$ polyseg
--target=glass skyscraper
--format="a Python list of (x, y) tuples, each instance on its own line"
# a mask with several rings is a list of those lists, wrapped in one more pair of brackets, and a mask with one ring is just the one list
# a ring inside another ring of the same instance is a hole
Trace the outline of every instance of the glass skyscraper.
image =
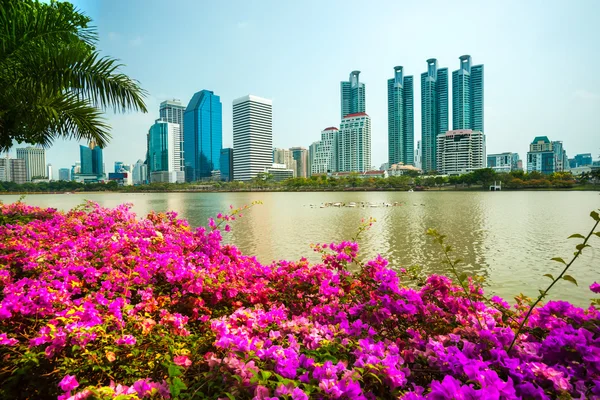
[(340, 83), (341, 95), (340, 97), (341, 101), (341, 118), (343, 118), (347, 115), (357, 113), (366, 112), (365, 97), (365, 84), (360, 82), (359, 77), (360, 71), (354, 71), (350, 72), (349, 81), (343, 81)]
[(184, 138), (183, 154), (185, 170), (185, 178), (188, 183), (211, 177), (211, 171), (220, 169), (220, 153), (222, 146), (222, 106), (219, 96), (215, 95), (213, 91), (203, 90), (194, 94), (187, 107), (184, 114), (184, 124), (183, 128)]
[(422, 169), (427, 172), (435, 170), (437, 165), (437, 135), (448, 131), (448, 68), (438, 68), (438, 64), (436, 59), (428, 59), (427, 62), (428, 67), (427, 72), (421, 74), (422, 139), (421, 141), (422, 149)]
[(414, 101), (413, 80), (413, 76), (404, 76), (402, 66), (396, 66), (394, 69), (394, 78), (388, 80), (388, 165), (390, 166), (401, 162), (406, 165), (414, 165)]
[(226, 181), (233, 181), (233, 148), (223, 148), (220, 152), (220, 166), (221, 180)]
[(85, 175), (95, 175), (100, 176), (104, 174), (103, 161), (103, 153), (101, 148), (97, 146), (94, 142), (91, 142), (89, 146), (80, 145), (80, 174)]
[(452, 72), (452, 90), (453, 104), (452, 109), (453, 113), (453, 130), (464, 129), (471, 129), (477, 131), (484, 131), (484, 65), (471, 66), (471, 57), (467, 55), (460, 56), (460, 69)]
[(160, 112), (160, 119), (164, 120), (171, 123), (179, 123), (183, 132), (184, 126), (184, 116), (185, 108), (178, 99), (173, 99), (171, 100), (167, 100), (160, 103), (159, 114)]

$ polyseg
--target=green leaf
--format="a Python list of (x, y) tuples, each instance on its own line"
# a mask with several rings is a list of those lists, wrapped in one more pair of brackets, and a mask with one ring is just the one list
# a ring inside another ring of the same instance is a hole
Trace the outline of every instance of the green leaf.
[(542, 296), (542, 298), (546, 296), (544, 291), (543, 290), (539, 290), (540, 296), (541, 298)]
[(554, 261), (559, 262), (566, 265), (566, 262), (560, 257), (555, 257), (550, 260)]
[(554, 276), (553, 278), (552, 274), (545, 274), (542, 276), (550, 278), (552, 280), (554, 280)]
[(231, 400), (235, 400), (235, 397), (231, 394), (227, 392), (224, 394)]
[(174, 364), (170, 364), (168, 368), (168, 373), (169, 377), (177, 377), (181, 375), (182, 374), (180, 368)]
[(598, 212), (594, 211), (593, 210), (590, 214), (591, 217), (596, 221), (600, 221), (600, 216)]
[(580, 251), (587, 247), (591, 247), (590, 246), (586, 244), (581, 243), (576, 246), (576, 248), (579, 252)]
[(585, 237), (583, 235), (576, 233), (571, 235), (567, 238), (569, 239), (574, 238), (578, 238), (585, 239)]
[(596, 232), (593, 234), (599, 237), (600, 237), (600, 231)]
[(169, 387), (170, 387), (170, 391), (172, 396), (174, 397), (178, 397), (182, 390), (186, 389), (187, 387), (183, 381), (179, 378), (175, 377)]
[(562, 279), (566, 280), (573, 283), (577, 286), (578, 286), (578, 284), (575, 278), (574, 278), (570, 275), (564, 275)]
[(267, 380), (271, 377), (272, 373), (268, 371), (262, 370), (260, 371), (262, 379), (266, 381)]
[(463, 282), (464, 281), (465, 281), (468, 277), (467, 273), (464, 272), (462, 273), (458, 276), (459, 281)]

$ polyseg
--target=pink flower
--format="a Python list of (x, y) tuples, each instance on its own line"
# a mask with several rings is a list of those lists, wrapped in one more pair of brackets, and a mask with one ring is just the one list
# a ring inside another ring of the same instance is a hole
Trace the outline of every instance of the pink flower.
[(0, 345), (13, 346), (19, 343), (17, 339), (12, 338), (8, 338), (6, 333), (2, 333), (1, 335), (0, 333)]
[(600, 293), (600, 284), (596, 282), (595, 282), (590, 286), (590, 290), (595, 293)]
[(184, 356), (175, 356), (174, 359), (174, 363), (179, 366), (182, 366), (186, 368), (190, 367), (192, 365), (192, 361), (187, 356), (183, 355)]
[(80, 385), (77, 381), (75, 376), (71, 375), (66, 375), (60, 382), (58, 386), (65, 392), (68, 392), (78, 387)]
[(123, 335), (123, 336), (115, 340), (115, 343), (118, 345), (135, 345), (136, 343), (137, 342), (135, 337), (131, 335)]

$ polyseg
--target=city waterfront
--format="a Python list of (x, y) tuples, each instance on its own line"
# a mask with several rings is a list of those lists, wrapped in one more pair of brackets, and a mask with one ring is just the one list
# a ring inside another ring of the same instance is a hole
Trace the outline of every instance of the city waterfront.
[[(449, 270), (440, 262), (442, 253), (425, 234), (426, 228), (433, 228), (448, 236), (447, 241), (455, 247), (455, 257), (465, 260), (464, 270), (485, 277), (488, 292), (500, 295), (508, 299), (521, 292), (531, 296), (537, 295), (537, 290), (550, 281), (542, 276), (547, 273), (558, 274), (561, 265), (549, 259), (553, 257), (570, 258), (579, 239), (565, 239), (573, 233), (587, 233), (593, 224), (588, 212), (600, 208), (600, 197), (597, 192), (537, 192), (366, 192), (286, 193), (91, 193), (55, 195), (28, 195), (24, 201), (29, 204), (66, 210), (89, 199), (109, 208), (129, 201), (138, 216), (143, 216), (152, 210), (160, 212), (174, 210), (194, 226), (205, 225), (209, 217), (228, 210), (230, 205), (237, 207), (259, 200), (264, 203), (245, 212), (241, 219), (234, 222), (230, 233), (224, 233), (225, 241), (237, 245), (245, 254), (254, 255), (263, 263), (281, 259), (298, 259), (304, 256), (315, 262), (320, 257), (309, 248), (311, 243), (336, 242), (352, 239), (363, 219), (373, 217), (378, 221), (359, 240), (364, 260), (379, 254), (388, 259), (392, 268), (421, 265), (426, 273), (448, 274)], [(594, 267), (600, 266), (600, 239), (593, 237), (591, 247), (572, 267), (571, 273), (578, 281), (578, 287), (568, 282), (561, 282), (551, 294), (552, 298), (567, 300), (585, 306), (593, 295), (587, 287), (595, 280)], [(326, 202), (359, 203), (357, 207), (319, 207)], [(18, 195), (0, 195), (0, 200), (6, 203), (17, 201)], [(379, 207), (361, 207), (360, 202), (371, 203)], [(399, 205), (384, 208), (383, 203)]]

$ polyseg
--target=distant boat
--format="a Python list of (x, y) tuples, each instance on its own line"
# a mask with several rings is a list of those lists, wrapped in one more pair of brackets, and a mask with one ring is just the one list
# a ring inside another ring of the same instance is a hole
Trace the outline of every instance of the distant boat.
[(413, 193), (414, 191), (412, 188), (408, 190), (409, 193)]
[(379, 205), (374, 203), (369, 203), (369, 207), (379, 207)]
[(338, 202), (332, 204), (334, 205), (332, 206), (337, 207), (341, 207), (342, 205), (342, 203)]
[(349, 207), (356, 207), (356, 203), (355, 202), (351, 202), (346, 206)]
[(390, 207), (393, 205), (390, 203), (384, 203), (384, 207)]

